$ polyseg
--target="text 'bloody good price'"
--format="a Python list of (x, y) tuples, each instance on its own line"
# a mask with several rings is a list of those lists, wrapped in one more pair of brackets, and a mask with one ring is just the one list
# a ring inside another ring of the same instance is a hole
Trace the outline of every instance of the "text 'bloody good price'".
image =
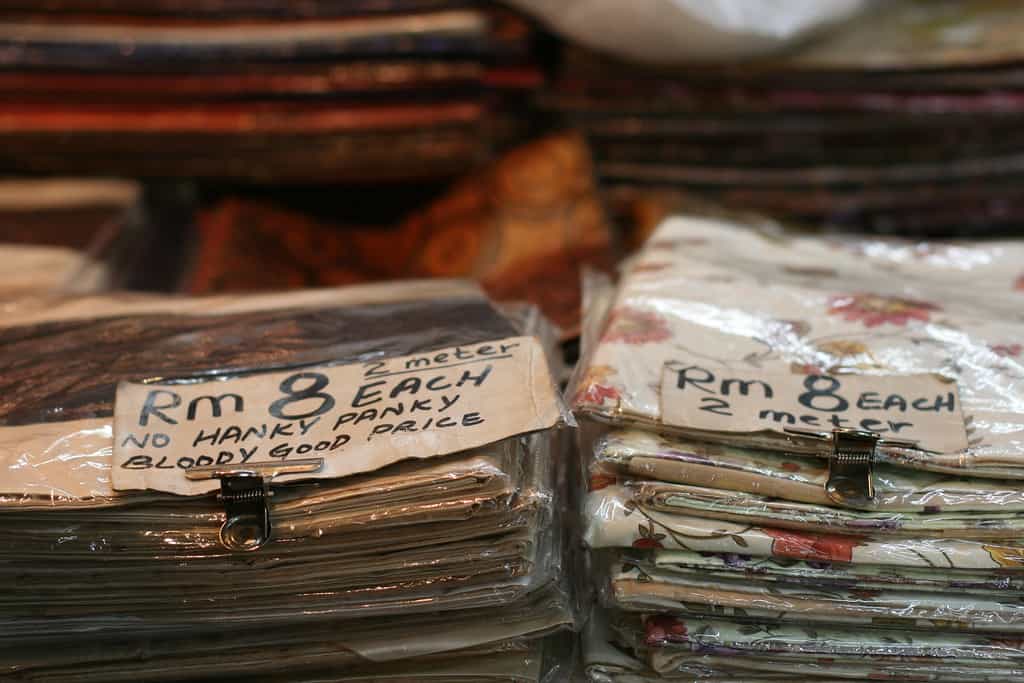
[[(183, 492), (196, 489), (180, 475), (195, 466), (279, 462), (295, 457), (324, 457), (324, 476), (339, 476), (374, 468), (408, 457), (423, 457), (479, 446), (512, 435), (551, 426), (561, 415), (541, 347), (532, 338), (514, 338), (483, 344), (357, 364), (315, 367), (214, 381), (162, 384), (123, 383), (118, 390), (115, 443), (115, 486), (153, 488)], [(179, 476), (150, 474), (178, 470)]]

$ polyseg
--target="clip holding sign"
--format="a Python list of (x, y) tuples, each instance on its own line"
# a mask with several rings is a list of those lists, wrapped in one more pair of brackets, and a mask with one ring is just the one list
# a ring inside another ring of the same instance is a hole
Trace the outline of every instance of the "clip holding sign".
[(272, 529), (270, 509), (270, 499), (273, 493), (268, 486), (274, 477), (283, 474), (313, 473), (320, 470), (324, 462), (322, 458), (298, 460), (286, 464), (272, 463), (258, 463), (230, 466), (207, 466), (190, 468), (186, 473), (186, 477), (193, 480), (218, 478), (222, 487), (218, 496), (225, 509), (225, 520), (219, 532), (220, 543), (226, 548), (233, 551), (254, 551), (265, 545), (271, 539)]
[(825, 494), (834, 504), (857, 509), (870, 509), (874, 506), (875, 493), (873, 472), (877, 447), (881, 445), (910, 448), (916, 447), (918, 442), (883, 439), (874, 432), (849, 429), (835, 429), (830, 432), (819, 432), (787, 428), (785, 432), (831, 442), (831, 449), (828, 453), (829, 471), (825, 486)]
[(825, 486), (826, 494), (833, 503), (855, 507), (869, 506), (873, 503), (875, 495), (873, 476), (875, 452), (879, 437), (871, 432), (848, 430), (835, 430), (832, 435), (833, 442), (832, 452), (829, 459), (829, 475)]

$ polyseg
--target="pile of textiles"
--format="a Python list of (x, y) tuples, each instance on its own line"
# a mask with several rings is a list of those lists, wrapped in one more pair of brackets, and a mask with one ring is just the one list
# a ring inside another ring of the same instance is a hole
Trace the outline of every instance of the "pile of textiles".
[(9, 171), (116, 174), (125, 176), (222, 178), (266, 182), (318, 182), (449, 177), (486, 157), (491, 147), (516, 134), (512, 113), (523, 106), (524, 95), (540, 85), (540, 73), (530, 60), (533, 31), (527, 22), (507, 10), (463, 0), (379, 0), (287, 2), (193, 0), (154, 3), (147, 0), (56, 0), (4, 3), (0, 15), (0, 93), (4, 103), (0, 124), (0, 166)]
[(826, 222), (874, 231), (939, 235), (1001, 231), (1020, 225), (1024, 204), (1016, 189), (1024, 167), (1024, 139), (1019, 135), (1024, 107), (1024, 54), (1019, 36), (1024, 26), (1024, 4), (989, 0), (897, 0), (875, 4), (868, 12), (777, 58), (730, 65), (699, 64), (657, 69), (621, 65), (578, 51), (571, 53), (559, 78), (545, 95), (546, 104), (590, 136), (602, 180), (622, 197), (642, 197), (654, 188), (669, 188), (713, 199), (727, 205), (815, 223)]
[(10, 307), (0, 330), (4, 389), (0, 433), (0, 574), (0, 666), (5, 680), (90, 681), (228, 680), (335, 681), (557, 681), (570, 662), (557, 636), (572, 627), (575, 613), (568, 585), (561, 490), (564, 411), (548, 371), (547, 348), (529, 333), (544, 320), (525, 310), (514, 317), (500, 315), (474, 287), (450, 281), (414, 282), (245, 298), (81, 297), (56, 304), (25, 299)]
[(598, 323), (584, 325), (584, 358), (572, 396), (583, 432), (589, 484), (583, 521), (603, 607), (591, 622), (586, 657), (590, 680), (621, 683), (669, 680), (835, 680), (1010, 681), (1024, 673), (1024, 545), (1019, 541), (1024, 507), (1024, 245), (1007, 242), (930, 242), (788, 233), (768, 222), (743, 224), (693, 216), (668, 218), (627, 266), (618, 290), (594, 293), (608, 311)]
[(138, 226), (142, 203), (142, 189), (132, 181), (71, 178), (10, 178), (0, 180), (0, 298), (7, 299), (30, 293), (82, 293), (100, 291), (113, 283), (109, 261), (128, 244), (127, 233)]
[[(331, 220), (265, 201), (230, 197), (200, 212), (198, 238), (191, 266), (181, 279), (180, 289), (195, 294), (334, 286), (403, 277), (471, 277), (479, 281), (491, 297), (499, 301), (528, 301), (537, 305), (568, 336), (577, 334), (580, 318), (580, 272), (585, 266), (607, 271), (615, 260), (614, 241), (593, 176), (593, 166), (584, 140), (576, 134), (555, 134), (521, 145), (456, 183), (444, 195), (389, 225), (369, 225), (336, 216), (347, 208), (344, 201), (331, 208)], [(393, 191), (383, 201), (396, 203)]]

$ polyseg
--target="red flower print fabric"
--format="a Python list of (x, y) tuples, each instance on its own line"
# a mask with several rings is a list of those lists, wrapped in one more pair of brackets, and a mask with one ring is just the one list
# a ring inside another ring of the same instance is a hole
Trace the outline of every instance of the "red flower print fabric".
[(1020, 357), (1024, 348), (1021, 343), (1009, 343), (1007, 344), (997, 344), (989, 347), (994, 353), (1001, 357)]
[(666, 341), (672, 337), (672, 333), (667, 323), (662, 317), (655, 313), (628, 307), (621, 307), (613, 310), (609, 317), (607, 328), (602, 338), (602, 342), (619, 342), (634, 345)]
[(645, 623), (645, 643), (650, 646), (656, 646), (674, 643), (686, 642), (688, 634), (685, 624), (678, 618), (667, 615), (655, 615), (647, 619)]
[(851, 562), (853, 550), (864, 542), (863, 538), (854, 536), (808, 534), (786, 530), (766, 528), (762, 530), (774, 539), (771, 550), (773, 555), (793, 559), (819, 561)]
[(663, 549), (664, 547), (661, 541), (665, 539), (665, 534), (659, 533), (655, 533), (653, 523), (647, 523), (638, 525), (638, 532), (639, 536), (632, 542), (632, 547), (640, 549)]
[(877, 327), (886, 324), (904, 326), (911, 320), (926, 322), (930, 321), (931, 313), (941, 309), (936, 305), (926, 302), (861, 293), (857, 294), (835, 296), (830, 299), (828, 312), (833, 315), (838, 315), (851, 322), (859, 321), (869, 328)]
[[(1020, 364), (1024, 358), (1024, 298), (1010, 291), (1019, 278), (1024, 293), (1024, 244), (1002, 243), (931, 245), (901, 240), (892, 244), (856, 237), (835, 238), (844, 244), (859, 245), (856, 259), (833, 251), (821, 236), (698, 216), (668, 217), (612, 290), (601, 289), (597, 302), (610, 304), (601, 332), (588, 325), (582, 357), (585, 368), (614, 369), (608, 380), (593, 379), (575, 392), (577, 416), (607, 423), (784, 451), (790, 441), (785, 428), (870, 425), (890, 423), (906, 438), (923, 445), (892, 456), (901, 468), (953, 472), (994, 479), (1016, 479), (1024, 469), (1024, 412)], [(961, 432), (953, 419), (946, 439), (923, 427), (928, 400), (904, 402), (887, 386), (918, 375), (906, 388), (912, 393), (928, 379), (941, 378), (953, 393), (936, 388), (936, 397), (956, 395), (949, 404), (968, 427)], [(808, 381), (808, 375), (855, 376), (869, 379), (842, 382), (838, 395), (850, 408), (850, 416), (839, 416), (822, 401), (808, 408), (805, 392), (792, 393), (779, 387), (802, 386), (820, 394), (827, 384)], [(728, 398), (725, 394), (753, 386), (753, 379), (777, 393), (760, 402)], [(688, 249), (682, 241), (693, 238), (707, 240), (701, 249)], [(782, 408), (794, 401), (803, 404), (799, 411)], [(737, 419), (711, 421), (715, 414)], [(853, 419), (860, 410), (876, 412)], [(696, 481), (696, 472), (680, 475)]]
[(599, 365), (590, 368), (580, 382), (573, 400), (574, 405), (584, 404), (597, 405), (602, 405), (607, 401), (613, 403), (620, 399), (620, 393), (609, 381), (609, 377), (615, 374), (615, 370), (609, 366)]
[(595, 471), (590, 474), (588, 485), (589, 491), (597, 491), (608, 487), (616, 483), (617, 479), (615, 475), (611, 473), (599, 471)]
[(582, 387), (576, 402), (584, 402), (596, 404), (603, 404), (606, 400), (613, 401), (618, 400), (620, 395), (617, 389), (613, 387), (597, 384), (591, 384), (585, 387)]

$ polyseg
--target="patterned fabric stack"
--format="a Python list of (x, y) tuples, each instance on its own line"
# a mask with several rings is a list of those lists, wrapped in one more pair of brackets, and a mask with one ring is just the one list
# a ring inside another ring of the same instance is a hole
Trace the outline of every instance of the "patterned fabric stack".
[(783, 217), (896, 233), (971, 234), (1010, 230), (1022, 224), (1024, 204), (1017, 189), (1024, 166), (1024, 139), (1020, 134), (1024, 100), (1023, 4), (996, 0), (903, 0), (875, 3), (874, 9), (778, 59), (740, 65), (696, 65), (660, 70), (613, 64), (582, 52), (571, 55), (562, 74), (545, 97), (549, 107), (563, 114), (591, 138), (602, 180), (623, 200), (641, 199), (653, 189), (672, 189), (711, 198), (731, 207), (753, 209)]
[[(270, 681), (461, 681), (533, 683), (560, 680), (568, 661), (547, 638), (573, 625), (559, 487), (561, 405), (544, 361), (546, 351), (518, 324), (496, 312), (473, 286), (437, 281), (267, 296), (196, 299), (101, 297), (9, 304), (0, 330), (4, 388), (0, 411), (0, 575), (0, 667), (6, 680), (97, 681), (265, 680)], [(148, 395), (143, 403), (125, 394), (133, 387)]]
[(507, 114), (521, 106), (522, 94), (540, 85), (540, 73), (529, 60), (532, 31), (525, 21), (506, 11), (464, 0), (375, 0), (294, 2), (191, 0), (164, 3), (145, 0), (56, 0), (4, 3), (0, 15), (0, 97), (5, 101), (0, 119), (0, 165), (8, 172), (102, 173), (127, 176), (224, 178), (265, 182), (321, 182), (452, 177), (486, 157), (491, 147), (516, 132)]
[(604, 608), (592, 619), (586, 654), (590, 680), (623, 683), (669, 680), (835, 680), (1012, 681), (1024, 673), (1024, 546), (1019, 542), (1024, 511), (1024, 246), (1014, 243), (919, 243), (858, 237), (810, 237), (784, 233), (772, 224), (738, 226), (718, 219), (673, 217), (665, 222), (628, 267), (600, 325), (585, 326), (586, 353), (574, 394), (575, 410), (587, 419), (589, 482), (584, 521)]

